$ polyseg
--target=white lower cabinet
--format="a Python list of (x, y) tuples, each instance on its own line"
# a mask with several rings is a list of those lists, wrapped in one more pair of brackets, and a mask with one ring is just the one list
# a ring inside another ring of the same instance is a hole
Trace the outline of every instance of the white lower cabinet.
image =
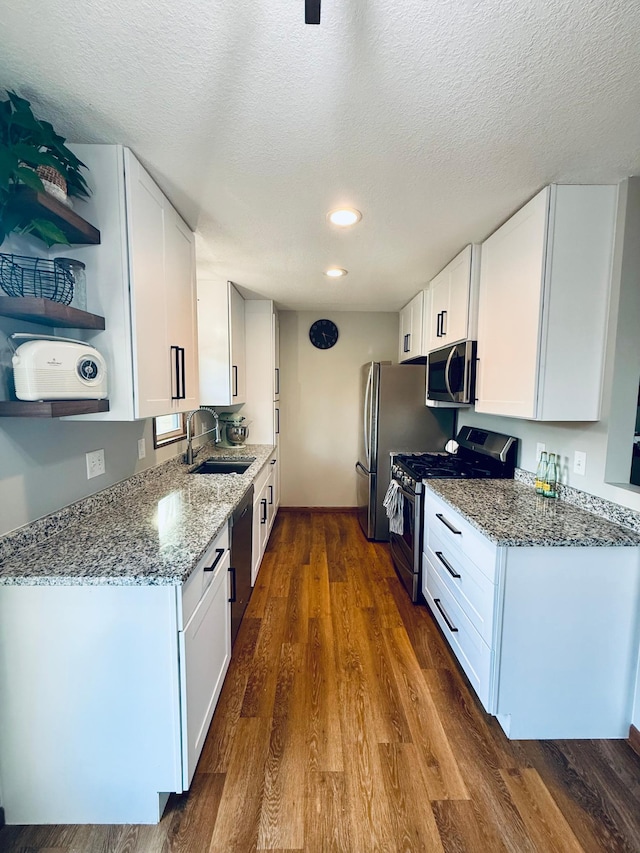
[(7, 824), (158, 823), (170, 793), (188, 789), (230, 659), (229, 558), (227, 528), (223, 529), (183, 587), (163, 585), (0, 586), (0, 790)]
[[(183, 788), (188, 790), (195, 771), (222, 687), (231, 657), (231, 628), (229, 598), (229, 577), (230, 555), (228, 547), (228, 534), (225, 530), (208, 550), (196, 572), (202, 574), (202, 596), (179, 635), (182, 747)], [(183, 594), (183, 616), (185, 611)]]
[(425, 500), (425, 529), (422, 592), (445, 637), (485, 709), (496, 717), (508, 736), (513, 739), (620, 738), (628, 737), (636, 669), (640, 583), (637, 547), (498, 547), (473, 528), (459, 513), (428, 491)]
[(255, 583), (271, 530), (276, 516), (280, 501), (278, 453), (276, 449), (257, 477), (254, 483), (253, 526), (252, 567), (252, 587)]

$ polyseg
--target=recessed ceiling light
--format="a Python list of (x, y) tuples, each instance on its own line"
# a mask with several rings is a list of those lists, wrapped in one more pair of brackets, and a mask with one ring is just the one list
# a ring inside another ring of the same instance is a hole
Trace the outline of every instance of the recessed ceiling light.
[(347, 227), (355, 224), (361, 220), (362, 216), (361, 212), (355, 209), (346, 208), (331, 210), (327, 215), (328, 220), (336, 225), (343, 227)]
[(332, 278), (337, 278), (346, 276), (349, 272), (347, 270), (340, 268), (331, 268), (325, 271), (325, 275)]

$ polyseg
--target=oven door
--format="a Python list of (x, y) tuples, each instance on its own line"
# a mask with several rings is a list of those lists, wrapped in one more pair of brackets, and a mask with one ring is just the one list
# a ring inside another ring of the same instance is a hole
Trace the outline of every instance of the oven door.
[(422, 539), (421, 507), (422, 501), (420, 493), (416, 495), (401, 489), (404, 498), (403, 519), (403, 534), (391, 533), (389, 538), (391, 554), (397, 574), (409, 593), (412, 602), (416, 603), (419, 599), (420, 587), (420, 575)]
[(427, 400), (460, 404), (473, 404), (475, 396), (476, 341), (466, 341), (459, 344), (432, 352), (428, 355), (427, 374)]

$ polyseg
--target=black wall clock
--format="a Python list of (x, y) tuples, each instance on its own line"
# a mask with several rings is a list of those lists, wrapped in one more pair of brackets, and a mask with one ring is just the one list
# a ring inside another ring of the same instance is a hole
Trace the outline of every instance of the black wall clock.
[(320, 349), (328, 349), (332, 347), (336, 344), (339, 335), (337, 326), (331, 321), (327, 319), (319, 319), (312, 324), (309, 331), (309, 339), (314, 346)]

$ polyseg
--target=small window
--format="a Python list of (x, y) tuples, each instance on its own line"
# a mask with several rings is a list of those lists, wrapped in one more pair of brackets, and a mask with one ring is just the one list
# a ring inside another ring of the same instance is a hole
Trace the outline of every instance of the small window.
[(185, 415), (182, 413), (177, 413), (154, 418), (154, 448), (182, 440), (186, 437), (186, 430)]

